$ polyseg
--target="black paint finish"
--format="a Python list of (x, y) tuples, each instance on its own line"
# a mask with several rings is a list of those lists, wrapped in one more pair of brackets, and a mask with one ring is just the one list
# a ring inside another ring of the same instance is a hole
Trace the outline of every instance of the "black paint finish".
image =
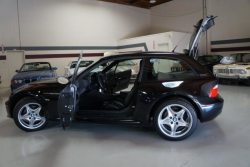
[[(214, 98), (210, 98), (209, 95), (210, 89), (217, 84), (217, 80), (210, 71), (205, 68), (195, 60), (185, 55), (174, 53), (152, 52), (147, 52), (143, 53), (122, 54), (114, 56), (105, 57), (101, 59), (81, 73), (77, 78), (76, 81), (80, 81), (85, 76), (92, 70), (103, 63), (111, 61), (118, 61), (128, 59), (143, 59), (147, 57), (154, 58), (165, 58), (183, 61), (193, 69), (197, 76), (191, 78), (185, 79), (157, 81), (156, 82), (142, 81), (141, 80), (143, 74), (140, 74), (135, 93), (131, 103), (123, 109), (119, 110), (106, 110), (90, 109), (86, 110), (80, 109), (75, 113), (75, 120), (82, 121), (111, 123), (124, 124), (139, 124), (146, 125), (150, 123), (150, 119), (158, 105), (160, 105), (165, 100), (173, 98), (183, 98), (189, 101), (194, 107), (201, 122), (212, 120), (222, 111), (223, 103), (223, 99), (218, 95)], [(8, 117), (13, 117), (13, 109), (19, 100), (27, 96), (36, 98), (40, 102), (44, 109), (46, 118), (49, 120), (59, 120), (57, 108), (57, 102), (60, 92), (68, 85), (64, 85), (57, 83), (56, 78), (51, 78), (25, 85), (19, 88), (13, 93), (11, 95), (8, 101), (6, 102)], [(183, 81), (181, 85), (175, 88), (167, 88), (162, 84), (162, 82)], [(81, 95), (79, 101), (81, 107), (81, 101), (86, 97)], [(144, 63), (142, 61), (142, 66), (141, 70), (143, 73), (143, 67)]]

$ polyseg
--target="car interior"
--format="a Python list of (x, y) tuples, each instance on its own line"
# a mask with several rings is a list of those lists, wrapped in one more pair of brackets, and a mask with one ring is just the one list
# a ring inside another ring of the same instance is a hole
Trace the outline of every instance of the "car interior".
[[(131, 67), (127, 66), (125, 68), (118, 65), (121, 63), (123, 64), (127, 62), (124, 61), (131, 61), (129, 60), (123, 60), (119, 61), (114, 61), (105, 63), (95, 68), (103, 70), (99, 71), (95, 69), (93, 70), (82, 78), (78, 80), (76, 84), (78, 88), (78, 93), (80, 97), (78, 102), (79, 106), (79, 111), (100, 110), (121, 110), (129, 106), (133, 99), (137, 89), (139, 76), (141, 70), (140, 69), (136, 79), (132, 84), (131, 78), (132, 72)], [(141, 69), (142, 59), (136, 59), (132, 62), (139, 62)]]

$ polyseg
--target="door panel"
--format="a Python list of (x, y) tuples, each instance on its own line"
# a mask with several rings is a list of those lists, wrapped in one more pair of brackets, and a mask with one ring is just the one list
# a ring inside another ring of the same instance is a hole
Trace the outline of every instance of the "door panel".
[(75, 85), (71, 84), (70, 84), (66, 86), (67, 87), (63, 89), (59, 96), (58, 103), (58, 111), (63, 128), (68, 127), (69, 127), (72, 120), (76, 111), (77, 101), (76, 97), (77, 95), (77, 89)]
[[(64, 129), (66, 128), (64, 127), (69, 127), (73, 118), (74, 118), (75, 113), (79, 107), (78, 106), (77, 96), (79, 97), (78, 93), (77, 92), (77, 88), (75, 84), (76, 79), (77, 75), (80, 65), (82, 57), (83, 50), (82, 50), (79, 56), (76, 67), (75, 66), (74, 74), (73, 74), (71, 79), (71, 83), (66, 86), (61, 92), (59, 96), (58, 103), (58, 111), (60, 119), (61, 122)], [(69, 83), (69, 80), (66, 78), (63, 80), (67, 79)], [(58, 80), (60, 78), (59, 76)]]

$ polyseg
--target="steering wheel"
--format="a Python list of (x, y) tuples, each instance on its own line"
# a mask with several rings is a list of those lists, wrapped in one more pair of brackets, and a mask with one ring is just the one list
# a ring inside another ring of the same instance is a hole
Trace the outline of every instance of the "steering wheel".
[(108, 91), (107, 87), (108, 83), (107, 78), (105, 74), (101, 72), (98, 72), (97, 75), (97, 79), (100, 86), (103, 90)]

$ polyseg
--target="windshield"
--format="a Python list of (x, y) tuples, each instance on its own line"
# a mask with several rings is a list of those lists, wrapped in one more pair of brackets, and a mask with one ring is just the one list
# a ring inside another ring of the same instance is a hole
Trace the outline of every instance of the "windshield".
[(240, 54), (233, 54), (230, 56), (236, 56), (236, 61), (239, 62), (250, 62), (250, 53), (244, 53)]
[[(81, 61), (79, 68), (80, 67), (87, 67), (93, 63), (95, 61)], [(74, 69), (77, 63), (77, 61), (73, 61), (70, 66), (71, 70), (73, 67)]]
[(20, 70), (20, 72), (36, 71), (38, 71), (51, 70), (51, 67), (49, 63), (47, 62), (36, 62), (34, 63), (27, 63), (22, 66)]

